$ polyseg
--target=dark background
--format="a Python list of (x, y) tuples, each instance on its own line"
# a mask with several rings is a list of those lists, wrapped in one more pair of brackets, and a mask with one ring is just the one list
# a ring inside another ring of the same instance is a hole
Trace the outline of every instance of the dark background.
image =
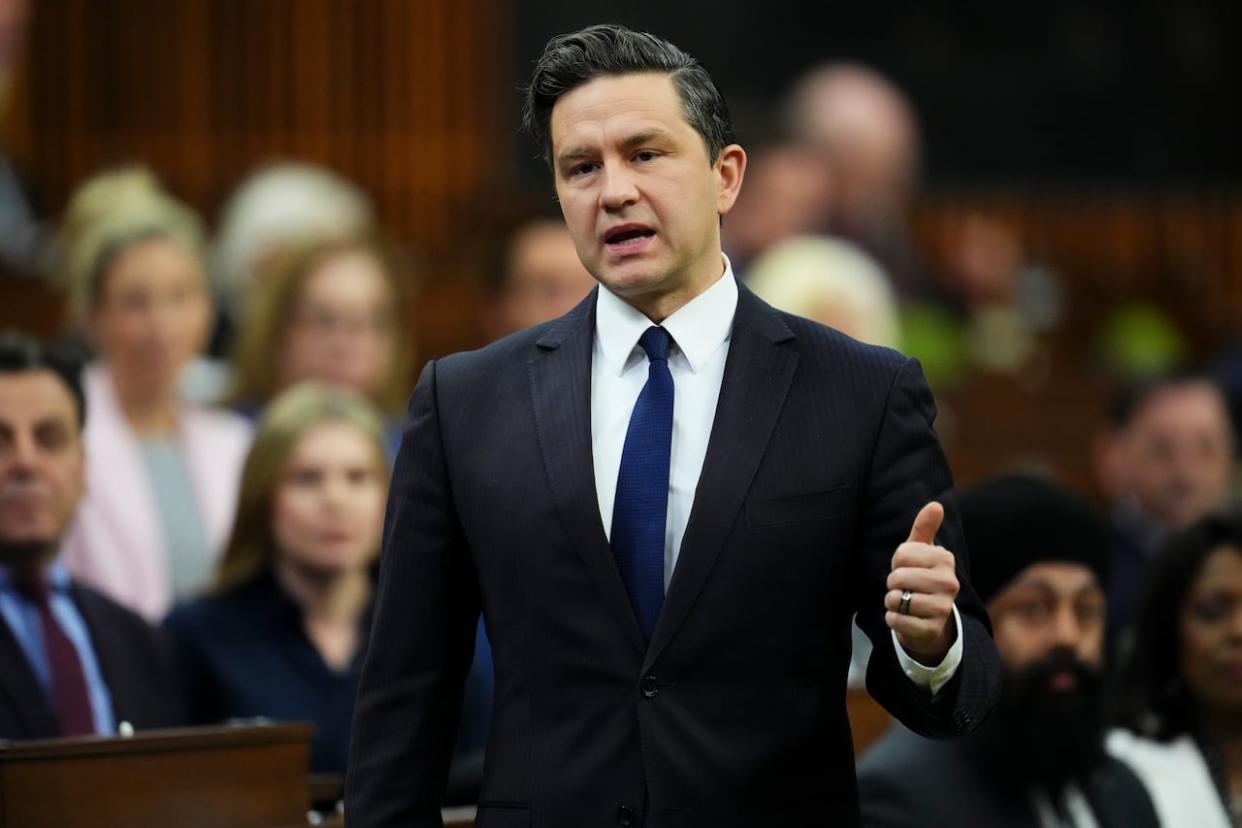
[[(770, 124), (771, 106), (800, 72), (821, 60), (846, 59), (868, 63), (890, 77), (912, 98), (924, 131), (926, 180), (930, 184), (1116, 185), (1187, 184), (1218, 185), (1242, 181), (1239, 74), (1238, 4), (1200, 0), (1152, 2), (1081, 2), (1001, 3), (972, 0), (950, 4), (911, 2), (816, 3), (781, 0), (739, 3), (634, 0), (622, 6), (597, 0), (545, 0), (515, 4), (513, 77), (524, 79), (549, 36), (596, 22), (617, 22), (665, 36), (701, 60), (724, 89), (744, 138), (761, 136)], [(525, 177), (538, 172), (533, 145), (522, 139), (515, 155)]]

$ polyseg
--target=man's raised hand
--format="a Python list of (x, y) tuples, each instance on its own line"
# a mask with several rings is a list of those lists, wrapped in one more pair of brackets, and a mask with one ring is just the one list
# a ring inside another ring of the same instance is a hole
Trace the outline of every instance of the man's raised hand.
[(893, 557), (885, 599), (887, 625), (895, 632), (898, 642), (909, 655), (926, 666), (934, 667), (940, 664), (954, 642), (957, 631), (953, 619), (953, 606), (960, 587), (956, 574), (954, 554), (935, 544), (935, 536), (944, 518), (944, 509), (940, 503), (933, 501), (926, 504), (915, 518), (907, 541), (898, 546)]

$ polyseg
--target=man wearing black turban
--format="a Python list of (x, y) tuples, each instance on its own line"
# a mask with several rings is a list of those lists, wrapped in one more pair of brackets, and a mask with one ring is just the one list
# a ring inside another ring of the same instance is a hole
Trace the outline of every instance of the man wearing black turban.
[(1134, 773), (1104, 752), (1101, 680), (1105, 618), (1108, 548), (1106, 529), (1085, 501), (1068, 489), (1037, 478), (1014, 475), (994, 479), (961, 495), (960, 508), (971, 561), (971, 580), (988, 610), (1006, 673), (1003, 697), (988, 721), (973, 736), (954, 743), (932, 743), (897, 725), (860, 761), (858, 772), (864, 825), (874, 828), (1141, 828), (1158, 825), (1150, 800)]

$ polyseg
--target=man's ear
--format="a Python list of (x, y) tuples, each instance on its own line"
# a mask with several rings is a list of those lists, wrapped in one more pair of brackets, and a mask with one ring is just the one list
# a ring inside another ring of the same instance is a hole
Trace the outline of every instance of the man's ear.
[(739, 144), (730, 144), (721, 150), (714, 165), (718, 180), (717, 213), (722, 216), (731, 210), (740, 192), (745, 172), (747, 157), (744, 149)]

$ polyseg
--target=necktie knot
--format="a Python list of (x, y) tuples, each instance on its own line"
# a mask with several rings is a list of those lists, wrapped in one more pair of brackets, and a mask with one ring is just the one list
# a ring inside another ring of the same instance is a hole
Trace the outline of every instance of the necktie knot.
[(639, 342), (650, 362), (667, 361), (668, 353), (672, 340), (667, 330), (659, 326), (651, 326), (640, 337)]

